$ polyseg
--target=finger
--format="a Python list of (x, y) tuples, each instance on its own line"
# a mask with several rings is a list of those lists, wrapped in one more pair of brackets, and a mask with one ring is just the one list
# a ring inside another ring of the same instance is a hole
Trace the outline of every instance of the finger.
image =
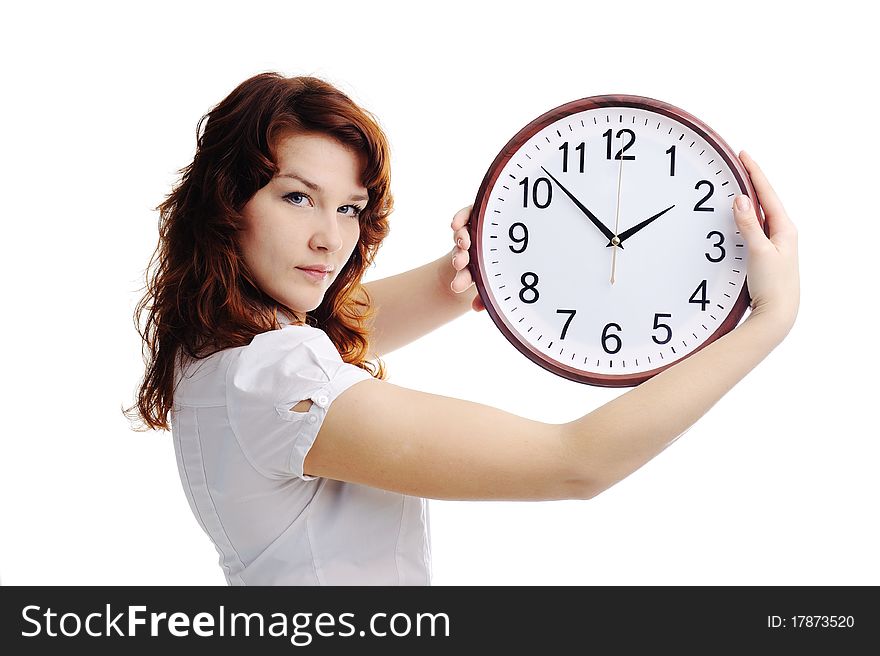
[(770, 242), (763, 230), (758, 219), (755, 208), (748, 195), (737, 195), (733, 203), (734, 220), (750, 251), (766, 247)]
[(466, 226), (455, 231), (453, 235), (456, 245), (460, 248), (464, 250), (468, 250), (471, 244), (469, 231)]
[(473, 205), (470, 205), (458, 211), (454, 216), (451, 226), (453, 230), (457, 230), (467, 224)]
[(745, 150), (740, 152), (740, 159), (746, 168), (757, 193), (759, 202), (762, 208), (768, 224), (768, 232), (771, 238), (780, 233), (792, 232), (794, 227), (781, 201), (766, 176), (758, 165)]
[(477, 312), (486, 310), (485, 304), (484, 306), (481, 296), (478, 294), (472, 302), (472, 306), (473, 310), (477, 311)]
[(469, 252), (465, 250), (458, 249), (456, 248), (453, 253), (452, 264), (456, 271), (459, 271), (465, 268), (469, 263)]
[(465, 269), (458, 271), (452, 281), (451, 288), (455, 293), (460, 293), (468, 289), (473, 284), (473, 280), (469, 269), (465, 268)]

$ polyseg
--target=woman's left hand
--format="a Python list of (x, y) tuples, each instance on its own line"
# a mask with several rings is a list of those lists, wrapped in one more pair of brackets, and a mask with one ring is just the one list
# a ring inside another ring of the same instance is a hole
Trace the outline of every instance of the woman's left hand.
[[(452, 261), (455, 272), (450, 288), (456, 293), (461, 293), (469, 289), (474, 283), (471, 273), (468, 267), (469, 259), (470, 237), (467, 226), (473, 205), (469, 205), (455, 213), (451, 226), (455, 244)], [(472, 308), (476, 311), (486, 310), (478, 293), (472, 303)]]

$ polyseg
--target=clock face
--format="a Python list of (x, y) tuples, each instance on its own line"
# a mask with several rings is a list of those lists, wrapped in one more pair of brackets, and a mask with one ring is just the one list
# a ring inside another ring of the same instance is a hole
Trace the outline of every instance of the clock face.
[(516, 135), (493, 163), (477, 196), (472, 217), (472, 271), (482, 298), (496, 325), (523, 354), (547, 369), (572, 380), (604, 386), (633, 386), (686, 357), (735, 327), (749, 303), (746, 287), (746, 248), (733, 220), (732, 203), (737, 194), (755, 196), (737, 156), (708, 126), (679, 109), (659, 101), (635, 96), (599, 96), (569, 103), (536, 119)]

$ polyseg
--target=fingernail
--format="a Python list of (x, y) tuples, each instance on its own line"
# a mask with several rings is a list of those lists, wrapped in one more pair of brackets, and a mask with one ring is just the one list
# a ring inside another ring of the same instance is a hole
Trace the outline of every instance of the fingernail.
[(462, 239), (460, 238), (458, 238), (456, 242), (456, 243), (460, 249), (462, 246)]
[(735, 200), (735, 204), (737, 209), (742, 212), (748, 211), (750, 209), (751, 205), (750, 199), (744, 195), (739, 195)]
[(455, 264), (456, 256), (453, 256), (452, 260), (452, 264), (454, 268), (455, 266)]

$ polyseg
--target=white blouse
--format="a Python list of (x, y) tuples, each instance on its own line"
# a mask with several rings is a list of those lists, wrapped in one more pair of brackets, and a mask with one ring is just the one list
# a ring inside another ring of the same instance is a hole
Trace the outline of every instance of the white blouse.
[[(352, 385), (371, 377), (368, 372), (343, 361), (325, 332), (308, 326), (284, 325), (281, 329), (259, 334), (246, 346), (223, 350), (206, 358), (190, 362), (178, 376), (171, 417), (173, 439), (181, 481), (193, 513), (219, 553), (219, 563), (230, 585), (430, 585), (431, 565), (427, 500), (352, 483), (304, 475), (303, 464), (332, 402)], [(292, 407), (304, 399), (313, 401), (308, 412), (293, 411)]]

